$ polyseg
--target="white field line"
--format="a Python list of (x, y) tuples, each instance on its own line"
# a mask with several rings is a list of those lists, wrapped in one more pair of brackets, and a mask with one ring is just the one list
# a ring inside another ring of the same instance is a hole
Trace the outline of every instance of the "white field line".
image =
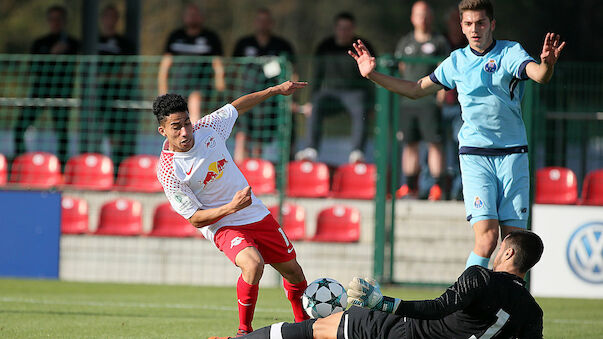
[[(32, 304), (55, 305), (72, 305), (81, 306), (104, 307), (142, 308), (159, 308), (182, 309), (197, 309), (219, 311), (223, 311), (238, 312), (238, 308), (227, 306), (202, 305), (161, 303), (145, 303), (123, 302), (108, 302), (86, 301), (66, 301), (24, 298), (0, 297), (0, 302), (5, 303), (21, 303)], [(603, 320), (588, 320), (566, 319), (553, 319), (544, 317), (545, 322), (550, 322), (564, 324), (603, 325)], [(256, 308), (255, 312), (268, 313), (289, 313), (291, 309), (277, 308)]]
[[(124, 302), (109, 302), (87, 301), (68, 301), (39, 299), (21, 298), (5, 297), (0, 297), (0, 303), (19, 303), (32, 304), (55, 305), (70, 305), (81, 306), (104, 307), (140, 308), (159, 308), (182, 309), (197, 309), (219, 311), (227, 311), (238, 312), (238, 307), (223, 306), (203, 305), (160, 303), (146, 303)], [(272, 313), (288, 313), (292, 310), (281, 308), (256, 308), (255, 312)]]

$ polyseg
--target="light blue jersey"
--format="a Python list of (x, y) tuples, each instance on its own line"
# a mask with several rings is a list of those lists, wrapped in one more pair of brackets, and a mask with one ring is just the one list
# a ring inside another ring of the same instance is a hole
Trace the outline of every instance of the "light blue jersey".
[(502, 40), (496, 40), (484, 53), (480, 54), (468, 46), (454, 51), (436, 69), (429, 77), (432, 81), (449, 89), (457, 88), (459, 101), (462, 108), (462, 117), (464, 122), (458, 137), (461, 154), (475, 154), (490, 155), (494, 153), (482, 151), (492, 151), (499, 150), (499, 154), (522, 153), (527, 151), (527, 147), (518, 151), (506, 152), (502, 149), (516, 148), (520, 146), (527, 146), (527, 138), (520, 107), (525, 85), (520, 81), (527, 79), (525, 68), (528, 63), (534, 61), (517, 42)]

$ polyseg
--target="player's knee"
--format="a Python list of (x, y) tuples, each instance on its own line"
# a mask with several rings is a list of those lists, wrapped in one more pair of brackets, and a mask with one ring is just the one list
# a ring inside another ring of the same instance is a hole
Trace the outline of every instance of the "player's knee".
[(244, 279), (247, 283), (254, 284), (258, 283), (261, 278), (263, 274), (264, 268), (264, 261), (262, 257), (258, 255), (248, 255), (242, 258), (238, 258), (238, 266), (240, 267)]
[(480, 251), (482, 256), (489, 257), (494, 251), (497, 245), (498, 239), (498, 232), (487, 232), (481, 235), (477, 240), (476, 246)]

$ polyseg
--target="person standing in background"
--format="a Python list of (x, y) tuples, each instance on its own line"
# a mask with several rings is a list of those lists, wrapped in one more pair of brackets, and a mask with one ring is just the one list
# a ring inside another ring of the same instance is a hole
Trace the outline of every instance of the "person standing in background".
[[(272, 68), (268, 67), (276, 62), (273, 57), (285, 57), (289, 62), (294, 63), (295, 55), (292, 45), (286, 40), (273, 34), (274, 21), (271, 11), (267, 8), (259, 8), (256, 12), (254, 23), (254, 33), (239, 39), (234, 48), (233, 57), (259, 57), (264, 61), (260, 63), (244, 63), (242, 73), (242, 92), (247, 93), (278, 84), (277, 77), (281, 72), (271, 73)], [(247, 147), (251, 151), (251, 156), (256, 158), (261, 156), (263, 144), (271, 141), (275, 135), (278, 126), (277, 115), (277, 102), (272, 98), (257, 105), (241, 119), (242, 125), (242, 130), (235, 134), (235, 148), (233, 156), (235, 162), (239, 162), (247, 157)], [(249, 140), (251, 145), (246, 147)]]
[[(296, 153), (295, 159), (314, 161), (318, 158), (318, 149), (320, 145), (322, 130), (322, 122), (325, 116), (338, 112), (340, 107), (349, 113), (352, 119), (351, 143), (352, 150), (348, 157), (349, 163), (364, 162), (364, 149), (367, 137), (367, 114), (372, 105), (374, 87), (362, 79), (357, 72), (355, 63), (350, 62), (347, 52), (359, 38), (356, 34), (356, 21), (354, 16), (346, 11), (335, 16), (334, 23), (334, 35), (327, 38), (320, 43), (315, 53), (315, 58), (312, 103), (311, 116), (307, 119), (306, 138), (308, 139), (306, 148)], [(374, 49), (367, 41), (366, 46), (374, 56)]]
[[(81, 143), (81, 153), (90, 152), (101, 153), (102, 138), (108, 136), (111, 147), (111, 158), (117, 170), (122, 160), (135, 153), (138, 120), (137, 112), (120, 108), (116, 101), (131, 99), (137, 95), (134, 84), (135, 74), (135, 64), (117, 56), (135, 54), (135, 48), (132, 42), (116, 31), (120, 13), (114, 5), (110, 4), (102, 9), (100, 19), (100, 33), (96, 52), (103, 57), (97, 64), (97, 69), (94, 96), (97, 100), (92, 100), (81, 113), (80, 123)], [(111, 58), (107, 56), (113, 56), (118, 58)]]
[[(165, 54), (161, 61), (158, 76), (158, 83), (159, 95), (169, 92), (178, 93), (188, 98), (188, 103), (191, 121), (196, 122), (201, 118), (202, 102), (215, 90), (221, 92), (225, 90), (224, 68), (222, 60), (219, 56), (223, 55), (222, 43), (218, 35), (213, 31), (204, 27), (204, 15), (197, 5), (190, 3), (184, 7), (183, 18), (184, 27), (177, 29), (170, 34), (165, 47)], [(195, 62), (187, 61), (173, 64), (173, 55), (192, 56), (214, 56), (211, 62)], [(212, 77), (214, 81), (213, 87), (211, 83)]]
[[(420, 172), (419, 141), (427, 141), (429, 146), (428, 157), (429, 171), (435, 182), (429, 192), (428, 200), (441, 200), (444, 180), (443, 164), (441, 120), (441, 114), (434, 94), (418, 100), (401, 99), (400, 109), (401, 113), (400, 121), (404, 144), (402, 159), (402, 168), (407, 182), (399, 188), (396, 194), (398, 198), (418, 196), (418, 180)], [(424, 1), (418, 1), (413, 4), (410, 17), (413, 27), (412, 31), (400, 39), (396, 47), (395, 54), (396, 58), (427, 58), (423, 61), (399, 62), (399, 69), (402, 79), (409, 80), (418, 78), (433, 71), (438, 63), (429, 62), (428, 58), (434, 58), (448, 55), (449, 49), (445, 37), (432, 31), (433, 12), (429, 5)]]
[[(75, 62), (53, 61), (33, 61), (30, 68), (34, 81), (29, 93), (29, 98), (71, 98), (74, 80)], [(69, 55), (74, 55), (78, 53), (80, 43), (66, 32), (67, 14), (66, 8), (62, 6), (52, 6), (47, 9), (46, 17), (50, 33), (34, 41), (30, 54)], [(63, 167), (68, 159), (68, 124), (70, 108), (66, 106), (62, 106), (58, 104), (49, 105), (57, 142), (57, 155)], [(43, 107), (32, 105), (24, 108), (17, 119), (15, 129), (15, 157), (26, 152), (25, 135), (27, 128), (33, 124), (38, 116), (42, 113), (47, 106)]]

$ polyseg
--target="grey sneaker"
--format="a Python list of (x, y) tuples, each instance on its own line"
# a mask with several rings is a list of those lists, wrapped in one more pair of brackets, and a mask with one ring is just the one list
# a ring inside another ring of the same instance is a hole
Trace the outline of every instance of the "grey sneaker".
[(295, 159), (299, 161), (304, 160), (308, 161), (315, 162), (317, 158), (317, 150), (309, 147), (299, 151), (295, 154)]
[(353, 163), (364, 162), (365, 159), (364, 154), (361, 150), (355, 149), (357, 150), (353, 150), (349, 155), (349, 163)]

